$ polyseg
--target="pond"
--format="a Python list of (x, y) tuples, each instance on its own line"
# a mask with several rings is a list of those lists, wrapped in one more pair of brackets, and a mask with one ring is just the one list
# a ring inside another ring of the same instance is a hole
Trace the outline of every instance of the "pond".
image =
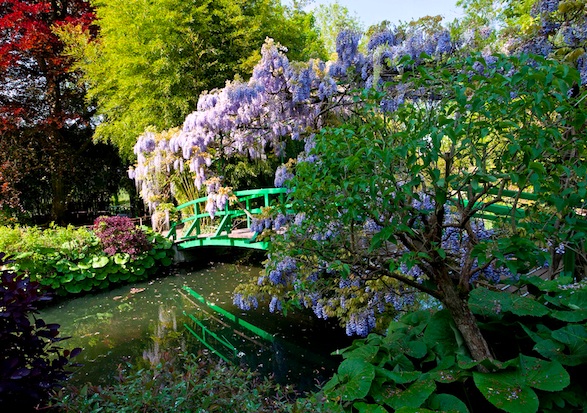
[(101, 292), (59, 302), (43, 310), (40, 315), (47, 323), (57, 323), (61, 325), (61, 335), (72, 337), (61, 343), (64, 348), (82, 347), (83, 351), (75, 360), (83, 366), (75, 368), (71, 380), (75, 385), (90, 382), (94, 384), (111, 384), (118, 373), (118, 366), (127, 362), (135, 362), (153, 347), (153, 337), (162, 320), (172, 321), (186, 338), (187, 350), (194, 351), (205, 348), (194, 338), (185, 332), (184, 322), (191, 323), (184, 311), (207, 323), (211, 315), (202, 312), (183, 291), (182, 287), (187, 286), (214, 304), (269, 333), (274, 339), (270, 342), (252, 337), (250, 331), (235, 331), (220, 320), (224, 327), (213, 324), (207, 324), (211, 329), (222, 328), (217, 333), (228, 340), (237, 348), (241, 363), (267, 374), (271, 374), (278, 382), (295, 384), (304, 389), (310, 389), (316, 384), (329, 378), (340, 359), (330, 355), (335, 350), (349, 345), (350, 341), (335, 322), (319, 320), (309, 312), (288, 313), (287, 318), (280, 314), (271, 314), (264, 308), (249, 312), (242, 312), (232, 304), (232, 293), (237, 284), (259, 273), (261, 267), (256, 265), (215, 262), (209, 262), (203, 268), (197, 269), (186, 267), (173, 268), (170, 275), (145, 282), (119, 287), (109, 291)]

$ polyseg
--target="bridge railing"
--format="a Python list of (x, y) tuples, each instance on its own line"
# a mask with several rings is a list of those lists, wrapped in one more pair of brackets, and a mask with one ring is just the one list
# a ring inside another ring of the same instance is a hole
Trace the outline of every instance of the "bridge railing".
[[(200, 237), (216, 241), (213, 245), (237, 245), (233, 243), (222, 243), (223, 238), (228, 238), (233, 230), (233, 224), (241, 219), (241, 228), (246, 222), (246, 228), (250, 229), (253, 215), (260, 214), (263, 209), (272, 205), (273, 200), (284, 207), (287, 189), (283, 188), (264, 188), (247, 190), (235, 192), (236, 201), (227, 203), (223, 210), (216, 211), (215, 216), (219, 223), (212, 226), (212, 217), (205, 209), (208, 198), (202, 197), (180, 205), (176, 208), (182, 218), (171, 223), (170, 230), (167, 236), (175, 240), (180, 241), (196, 239)], [(479, 211), (474, 216), (482, 219), (492, 221), (502, 220), (509, 217), (518, 223), (526, 217), (528, 208), (539, 201), (535, 194), (504, 189), (500, 191), (494, 189), (488, 193), (486, 200), (482, 199), (473, 206)], [(564, 265), (563, 272), (570, 275), (575, 271), (576, 253), (583, 250), (582, 246), (572, 246), (565, 250), (563, 261)], [(583, 232), (587, 232), (587, 221), (583, 210), (578, 207), (573, 218), (575, 222), (575, 226)], [(241, 246), (253, 247), (258, 233), (249, 233), (250, 238), (243, 240), (246, 244)], [(500, 202), (493, 202), (496, 196), (500, 198)], [(545, 216), (545, 222), (551, 219)], [(182, 226), (182, 233), (177, 231)], [(468, 205), (465, 199), (464, 206)], [(203, 229), (207, 231), (204, 235)], [(197, 245), (206, 245), (202, 243)]]
[[(498, 196), (502, 199), (496, 203), (489, 202), (485, 203), (481, 201), (475, 203), (474, 208), (479, 209), (475, 214), (476, 218), (491, 221), (499, 221), (505, 219), (511, 219), (513, 222), (520, 223), (528, 217), (528, 209), (537, 206), (541, 208), (545, 206), (536, 194), (528, 192), (522, 192), (514, 190), (499, 190), (496, 187), (488, 192), (488, 199), (491, 200)], [(577, 254), (581, 254), (585, 251), (583, 245), (568, 245), (564, 250), (562, 258), (562, 274), (572, 276), (575, 272), (577, 261)], [(573, 213), (568, 217), (573, 223), (574, 227), (582, 232), (587, 232), (587, 218), (582, 205), (577, 205)], [(530, 225), (530, 228), (534, 228), (538, 231), (543, 230), (545, 225), (552, 227), (556, 227), (556, 218), (541, 212), (541, 224)], [(464, 199), (464, 205), (467, 206), (467, 201)]]
[[(218, 225), (208, 225), (214, 232), (206, 235), (212, 238), (230, 235), (233, 229), (233, 222), (237, 219), (242, 219), (246, 224), (246, 228), (250, 228), (253, 215), (261, 213), (263, 208), (269, 207), (276, 198), (281, 205), (285, 205), (285, 196), (288, 190), (284, 188), (264, 188), (239, 191), (234, 193), (233, 201), (227, 202), (225, 208), (215, 212), (214, 219), (220, 219)], [(203, 235), (204, 225), (212, 222), (212, 216), (204, 209), (209, 197), (202, 197), (179, 205), (176, 209), (182, 218), (171, 222), (168, 237), (174, 240), (180, 240), (194, 238)], [(182, 227), (181, 235), (177, 234), (179, 227)]]

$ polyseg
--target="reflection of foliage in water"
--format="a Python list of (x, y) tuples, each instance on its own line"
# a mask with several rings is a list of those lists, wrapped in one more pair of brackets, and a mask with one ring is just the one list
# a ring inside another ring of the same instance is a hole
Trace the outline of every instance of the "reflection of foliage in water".
[(158, 318), (152, 337), (153, 343), (149, 348), (143, 351), (143, 359), (150, 363), (151, 368), (162, 364), (162, 361), (168, 358), (167, 355), (168, 351), (181, 352), (185, 351), (185, 344), (181, 332), (177, 332), (177, 324), (176, 313), (177, 309), (174, 307), (168, 307), (161, 305), (159, 308)]

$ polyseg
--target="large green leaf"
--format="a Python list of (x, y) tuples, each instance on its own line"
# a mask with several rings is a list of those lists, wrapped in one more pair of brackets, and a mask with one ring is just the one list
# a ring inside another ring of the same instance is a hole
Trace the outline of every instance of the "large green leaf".
[(535, 388), (544, 391), (559, 391), (570, 385), (570, 376), (560, 363), (553, 361), (548, 361), (526, 356), (520, 354), (518, 366), (515, 370), (502, 371), (493, 373), (487, 373), (473, 372), (474, 382), (483, 395), (495, 406), (511, 413), (532, 413), (538, 410), (539, 403), (537, 395), (531, 388)]
[(552, 331), (552, 338), (566, 346), (567, 350), (564, 351), (557, 345), (558, 353), (555, 359), (565, 365), (574, 366), (587, 363), (587, 331), (583, 325), (569, 325), (558, 330)]
[(108, 272), (104, 270), (106, 269), (102, 269), (100, 270), (95, 272), (95, 277), (96, 279), (101, 281), (106, 279), (108, 276)]
[(69, 273), (65, 274), (61, 277), (60, 278), (61, 283), (68, 283), (72, 281), (74, 277), (73, 274), (74, 273)]
[(126, 253), (116, 253), (114, 256), (114, 260), (115, 264), (119, 265), (123, 265), (128, 263), (130, 259), (130, 255)]
[(406, 350), (406, 354), (411, 357), (419, 359), (424, 357), (427, 353), (428, 349), (425, 343), (421, 341), (414, 341), (416, 340), (408, 342)]
[(435, 394), (430, 397), (428, 402), (428, 406), (432, 409), (437, 412), (464, 413), (469, 413), (468, 409), (464, 402), (455, 396), (448, 394)]
[(535, 392), (528, 386), (523, 385), (520, 381), (519, 375), (517, 371), (505, 371), (507, 372), (489, 373), (472, 372), (475, 384), (488, 401), (497, 407), (509, 413), (533, 413), (537, 412), (539, 405), (539, 401)]
[(349, 359), (354, 358), (361, 359), (370, 362), (372, 362), (379, 351), (380, 346), (374, 345), (362, 345), (355, 348), (350, 351), (344, 353), (344, 357)]
[(139, 276), (144, 274), (146, 270), (145, 267), (139, 266), (135, 267), (133, 267), (132, 272), (135, 275)]
[(346, 359), (340, 365), (337, 372), (329, 382), (325, 385), (324, 390), (331, 398), (339, 398), (345, 401), (351, 401), (364, 398), (368, 393), (375, 375), (375, 371), (374, 366), (360, 359)]
[(533, 388), (546, 391), (558, 391), (562, 390), (570, 384), (570, 376), (561, 364), (556, 361), (548, 361), (522, 355), (520, 355), (520, 366), (524, 376), (526, 384)]
[(357, 402), (353, 404), (353, 407), (357, 409), (358, 413), (387, 413), (386, 409), (379, 405), (374, 404), (370, 404), (363, 402)]
[(420, 371), (394, 371), (380, 367), (376, 367), (376, 373), (380, 376), (397, 384), (404, 384), (412, 382), (420, 378), (422, 374)]
[(587, 309), (578, 309), (580, 310), (560, 311), (552, 311), (551, 314), (552, 317), (565, 322), (574, 323), (583, 321), (587, 320)]
[(55, 267), (59, 272), (64, 273), (71, 271), (70, 268), (72, 266), (78, 267), (75, 264), (66, 259), (61, 259), (56, 263)]
[(439, 356), (450, 356), (459, 353), (464, 353), (465, 351), (462, 337), (456, 328), (448, 311), (444, 310), (435, 312), (424, 333), (424, 341), (428, 347), (433, 349)]
[(75, 294), (80, 293), (82, 290), (82, 286), (78, 283), (69, 283), (65, 285), (65, 288), (67, 292)]
[(502, 312), (510, 312), (516, 315), (523, 316), (531, 316), (540, 317), (548, 314), (549, 309), (535, 300), (529, 297), (525, 297), (505, 292), (492, 291), (484, 288), (476, 288), (470, 293), (469, 302), (471, 309), (475, 314), (492, 317), (499, 317)]
[(167, 255), (167, 251), (165, 250), (158, 250), (154, 249), (153, 257), (157, 260), (160, 260), (166, 257)]
[(504, 309), (504, 311), (509, 311), (516, 315), (521, 316), (530, 316), (541, 317), (549, 313), (549, 309), (542, 304), (533, 299), (529, 297), (522, 296), (511, 294), (511, 304), (510, 308)]
[(84, 280), (86, 278), (87, 274), (86, 272), (78, 272), (74, 274), (74, 279), (79, 282), (80, 281)]
[(105, 256), (94, 256), (92, 259), (92, 267), (95, 268), (101, 268), (105, 267), (108, 263), (109, 262), (109, 258)]
[(92, 260), (88, 258), (85, 259), (77, 263), (78, 267), (82, 270), (86, 270), (92, 267)]
[(469, 304), (472, 312), (479, 315), (493, 317), (499, 316), (503, 309), (503, 303), (511, 298), (507, 294), (488, 290), (484, 288), (474, 288), (469, 295)]
[(150, 268), (155, 265), (155, 260), (152, 256), (148, 255), (141, 260), (141, 264), (146, 268)]
[(396, 410), (395, 409), (395, 413), (439, 413), (432, 410), (421, 408), (406, 407), (402, 407)]
[(386, 399), (386, 404), (395, 409), (398, 409), (402, 407), (406, 407), (419, 408), (426, 400), (436, 390), (436, 386), (435, 382), (425, 375), (422, 375), (420, 380), (413, 383), (406, 389), (400, 392), (395, 393), (390, 397)]

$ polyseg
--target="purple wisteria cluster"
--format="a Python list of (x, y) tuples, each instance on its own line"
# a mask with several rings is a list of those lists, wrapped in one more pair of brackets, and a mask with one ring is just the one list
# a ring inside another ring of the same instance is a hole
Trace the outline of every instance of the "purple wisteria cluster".
[(263, 158), (268, 147), (278, 155), (282, 155), (285, 139), (297, 139), (306, 134), (306, 130), (313, 130), (321, 125), (319, 114), (328, 98), (336, 92), (336, 81), (328, 75), (325, 63), (312, 60), (300, 66), (290, 64), (283, 48), (268, 39), (262, 50), (262, 57), (259, 63), (255, 66), (252, 77), (246, 82), (236, 81), (228, 82), (225, 87), (200, 96), (197, 110), (186, 117), (181, 133), (171, 143), (171, 149), (181, 152), (190, 166), (190, 170), (196, 174), (196, 186), (200, 187), (212, 172), (201, 154), (208, 153), (212, 150), (221, 152), (223, 156), (246, 155), (252, 158)]
[[(213, 161), (218, 157), (226, 158), (236, 155), (245, 155), (254, 159), (266, 157), (268, 149), (279, 156), (283, 155), (286, 141), (309, 138), (323, 126), (325, 113), (329, 116), (350, 114), (348, 107), (356, 103), (349, 95), (350, 91), (380, 85), (385, 71), (397, 72), (399, 63), (405, 55), (418, 61), (424, 52), (436, 60), (455, 49), (455, 44), (446, 31), (430, 34), (414, 29), (401, 36), (389, 30), (374, 34), (369, 42), (367, 55), (361, 54), (358, 47), (361, 34), (342, 30), (337, 39), (337, 60), (330, 62), (314, 60), (292, 64), (285, 55), (287, 50), (268, 38), (262, 49), (261, 58), (248, 81), (228, 81), (225, 87), (200, 95), (196, 110), (187, 116), (181, 129), (158, 134), (149, 131), (140, 136), (135, 147), (137, 165), (130, 172), (151, 210), (160, 202), (169, 202), (169, 179), (155, 179), (156, 174), (165, 177), (189, 170), (197, 190), (201, 190), (209, 179), (219, 175)], [(381, 103), (382, 111), (393, 111), (411, 96), (408, 85), (396, 84), (389, 89), (389, 97)], [(276, 174), (275, 185), (280, 186), (291, 177), (291, 171), (280, 167)], [(207, 190), (216, 200), (209, 205), (211, 212), (227, 199), (223, 194)], [(304, 161), (316, 161), (316, 155), (308, 155)]]
[[(450, 37), (450, 33), (446, 30), (431, 33), (425, 32), (422, 28), (414, 27), (401, 34), (387, 30), (374, 34), (369, 40), (367, 49), (368, 53), (363, 60), (364, 62), (360, 69), (361, 76), (364, 81), (366, 87), (382, 88), (385, 82), (391, 80), (405, 69), (411, 67), (405, 67), (406, 58), (411, 61), (411, 66), (422, 64), (426, 58), (439, 61), (456, 50), (458, 43)], [(407, 90), (404, 85), (399, 84), (401, 90), (393, 91), (397, 84), (391, 88), (382, 105), (383, 111), (394, 111), (404, 101)]]
[(169, 177), (174, 171), (183, 172), (183, 159), (180, 154), (170, 150), (169, 144), (175, 135), (179, 133), (179, 129), (172, 129), (159, 133), (148, 131), (139, 137), (134, 147), (134, 152), (137, 157), (137, 162), (134, 168), (130, 168), (128, 172), (129, 178), (134, 180), (141, 197), (147, 206), (150, 212), (153, 213), (158, 205), (163, 202), (169, 202), (170, 196), (176, 192), (170, 181)]
[(277, 169), (275, 173), (274, 186), (277, 188), (284, 187), (287, 181), (291, 180), (294, 176), (294, 175), (290, 168), (289, 169), (287, 165), (280, 165)]
[(584, 62), (587, 58), (585, 51), (587, 46), (587, 16), (584, 12), (584, 4), (580, 2), (562, 2), (558, 0), (538, 0), (534, 5), (530, 14), (536, 20), (537, 30), (521, 39), (513, 38), (508, 41), (508, 48), (510, 53), (518, 53), (522, 52), (536, 54), (548, 57), (556, 56), (575, 64), (580, 73), (582, 86), (587, 84), (587, 68)]
[[(486, 228), (484, 219), (472, 219), (469, 223), (470, 230), (473, 235), (473, 240), (470, 234), (460, 223), (459, 217), (452, 211), (450, 205), (445, 205), (446, 212), (443, 225), (444, 227), (441, 246), (448, 258), (454, 262), (453, 270), (458, 271), (464, 268), (466, 260), (471, 254), (472, 249), (478, 244), (491, 241), (497, 235), (494, 229)], [(473, 273), (470, 282), (482, 279), (492, 283), (497, 283), (512, 276), (508, 268), (497, 266), (493, 260), (489, 264), (479, 265), (478, 259), (474, 259), (470, 269)], [(430, 196), (421, 193), (411, 204), (417, 213), (426, 215), (433, 212), (435, 207)], [(399, 270), (406, 275), (420, 281), (424, 275), (423, 269), (417, 265), (409, 266), (403, 261)], [(457, 278), (461, 274), (451, 274)]]
[[(336, 262), (315, 262), (304, 257), (290, 255), (285, 249), (268, 256), (268, 264), (256, 283), (260, 289), (269, 292), (270, 302), (269, 307), (271, 312), (280, 311), (283, 296), (277, 293), (286, 289), (294, 292), (300, 305), (312, 310), (317, 318), (338, 317), (343, 323), (348, 335), (366, 336), (374, 327), (381, 314), (404, 310), (415, 303), (415, 288), (397, 283), (392, 276), (374, 276), (373, 271), (364, 268), (360, 259), (348, 268), (350, 275), (346, 274)], [(464, 268), (475, 246), (485, 242), (491, 243), (496, 235), (495, 230), (486, 227), (483, 220), (471, 220), (467, 226), (468, 230), (458, 224), (460, 218), (447, 204), (441, 246), (446, 256), (448, 267), (456, 273), (450, 275), (456, 279), (461, 277), (460, 271)], [(288, 221), (292, 225), (285, 235), (300, 242), (344, 244), (346, 235), (340, 233), (342, 227), (337, 226), (337, 235), (320, 237), (332, 225), (323, 222), (324, 229), (318, 230), (312, 222), (305, 219), (305, 214), (301, 213)], [(491, 259), (480, 264), (476, 258), (467, 269), (470, 273), (469, 282), (480, 280), (496, 283), (512, 276), (508, 269), (497, 266)], [(422, 283), (427, 277), (421, 263), (411, 260), (411, 252), (394, 247), (390, 250), (398, 264), (397, 272), (417, 283)], [(430, 196), (420, 193), (411, 201), (411, 213), (415, 218), (413, 225), (414, 231), (425, 231), (424, 222), (435, 210), (435, 204)], [(377, 235), (383, 228), (370, 217), (362, 220), (363, 237), (369, 239)], [(242, 295), (234, 302), (248, 308), (252, 294), (245, 300)], [(260, 223), (260, 230), (271, 227), (271, 223)], [(324, 285), (337, 286), (323, 289)]]

